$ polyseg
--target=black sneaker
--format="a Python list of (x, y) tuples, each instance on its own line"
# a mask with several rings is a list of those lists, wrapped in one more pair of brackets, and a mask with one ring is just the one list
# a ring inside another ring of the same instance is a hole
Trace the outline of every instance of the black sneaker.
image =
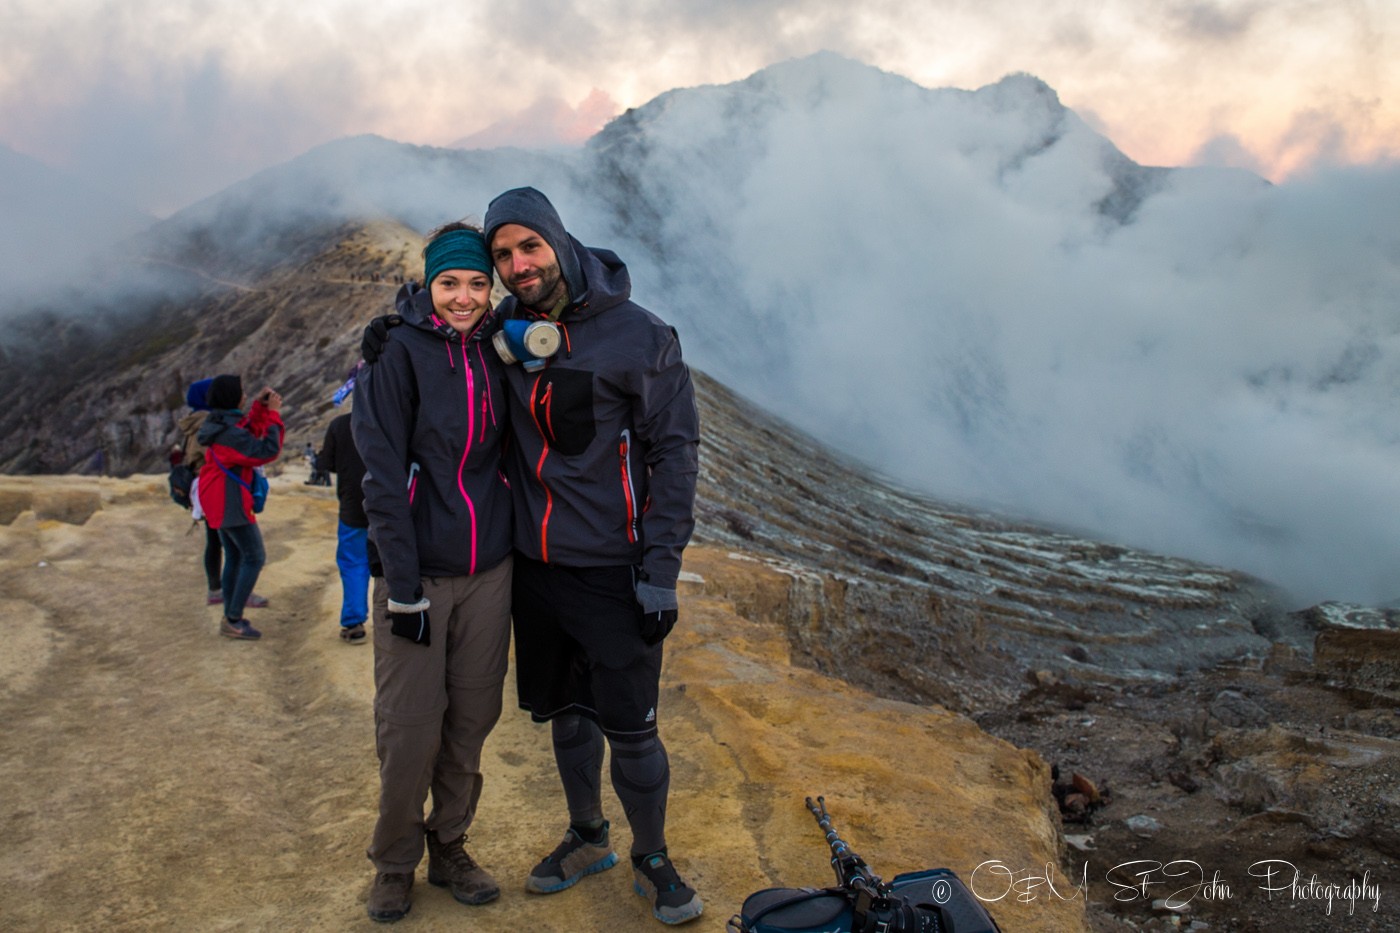
[(365, 644), (367, 639), (367, 634), (363, 624), (358, 624), (351, 626), (341, 626), (340, 637), (343, 641), (353, 645), (360, 644)]
[(681, 879), (669, 858), (664, 850), (641, 857), (633, 856), (634, 878), (634, 889), (637, 894), (650, 900), (653, 907), (653, 915), (663, 923), (674, 925), (685, 923), (700, 916), (703, 911), (703, 904), (697, 892)]
[(600, 840), (595, 843), (584, 840), (572, 826), (568, 829), (562, 842), (531, 871), (526, 882), (526, 891), (533, 893), (547, 894), (564, 890), (572, 886), (585, 876), (612, 868), (617, 862), (617, 857), (609, 842), (609, 823), (604, 821)]

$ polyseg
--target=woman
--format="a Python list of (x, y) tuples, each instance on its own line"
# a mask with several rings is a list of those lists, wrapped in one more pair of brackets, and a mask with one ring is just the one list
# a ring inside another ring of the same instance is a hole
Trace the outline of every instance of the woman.
[[(380, 811), (368, 855), (377, 870), (366, 908), (372, 920), (393, 922), (408, 913), (414, 873), (427, 843), (429, 883), (448, 887), (459, 902), (478, 905), (499, 897), (499, 886), (463, 847), (481, 791), (480, 757), (484, 741), (499, 717), (508, 658), (511, 573), (511, 510), (509, 490), (500, 467), (504, 422), (502, 363), (484, 340), (491, 328), (491, 266), (480, 230), (460, 222), (433, 231), (424, 250), (424, 288), (410, 282), (399, 290), (395, 305), (406, 326), (395, 328), (375, 365), (362, 370), (352, 417), (354, 438), (367, 470), (363, 488), (370, 532), (385, 571), (374, 585), (375, 712), (381, 783)], [(431, 790), (432, 806), (425, 822), (422, 805)]]
[(210, 411), (197, 433), (197, 441), (207, 449), (197, 484), (198, 503), (210, 528), (217, 529), (224, 554), (221, 592), (224, 609), (219, 634), (236, 639), (257, 640), (262, 634), (241, 617), (265, 561), (265, 552), (253, 505), (254, 469), (278, 458), (285, 430), (279, 413), (283, 398), (269, 387), (262, 390), (245, 416), (248, 401), (239, 375), (220, 375), (211, 380), (206, 399)]

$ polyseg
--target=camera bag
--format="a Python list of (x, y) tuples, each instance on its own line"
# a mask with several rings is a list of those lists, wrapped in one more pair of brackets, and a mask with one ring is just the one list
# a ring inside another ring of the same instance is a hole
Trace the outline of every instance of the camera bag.
[(845, 888), (772, 888), (756, 892), (745, 899), (740, 914), (729, 920), (729, 933), (865, 933), (878, 930), (893, 933), (1001, 933), (997, 924), (952, 870), (933, 869), (897, 875), (889, 885), (890, 907), (857, 910), (855, 893)]

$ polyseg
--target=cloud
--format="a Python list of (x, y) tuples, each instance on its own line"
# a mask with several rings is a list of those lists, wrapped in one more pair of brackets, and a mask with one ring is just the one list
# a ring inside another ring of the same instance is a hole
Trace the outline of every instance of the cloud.
[(1169, 15), (1182, 35), (1190, 39), (1233, 43), (1246, 39), (1256, 18), (1262, 11), (1261, 5), (1253, 3), (1229, 4), (1198, 0), (1198, 2), (1182, 3), (1169, 11)]
[[(975, 87), (1020, 70), (1044, 76), (1074, 106), (1095, 110), (1105, 129), (1136, 158), (1155, 164), (1179, 164), (1211, 138), (1231, 133), (1269, 165), (1299, 110), (1326, 112), (1345, 96), (1376, 102), (1364, 126), (1346, 110), (1347, 145), (1338, 156), (1353, 162), (1400, 148), (1396, 63), (1384, 50), (1400, 24), (1396, 8), (1245, 0), (1162, 0), (1146, 4), (1115, 0), (1089, 15), (1069, 0), (908, 3), (880, 0), (858, 5), (827, 0), (666, 0), (533, 0), (502, 16), (487, 8), (410, 0), (388, 5), (362, 0), (311, 0), (292, 6), (268, 0), (208, 0), (184, 7), (142, 0), (86, 2), (13, 0), (0, 39), (0, 142), (163, 214), (329, 139), (368, 132), (412, 143), (440, 144), (482, 133), (484, 138), (524, 139), (529, 127), (505, 130), (527, 107), (548, 124), (568, 115), (541, 102), (578, 100), (592, 87), (628, 108), (675, 87), (737, 80), (773, 62), (828, 48), (933, 86)], [(1299, 148), (1279, 158), (1306, 158)]]
[(560, 98), (550, 97), (538, 100), (517, 114), (494, 123), (484, 129), (454, 141), (450, 145), (457, 148), (490, 148), (508, 146), (540, 149), (581, 144), (600, 130), (606, 122), (620, 112), (617, 103), (605, 92), (595, 88), (574, 108)]
[(1189, 158), (1188, 165), (1240, 168), (1258, 174), (1263, 174), (1264, 168), (1262, 160), (1256, 155), (1248, 150), (1237, 136), (1227, 133), (1209, 139)]
[[(1392, 570), (1400, 558), (1400, 473), (1400, 316), (1400, 166), (1325, 169), (1276, 187), (1237, 170), (1197, 169), (1166, 176), (1130, 172), (1034, 78), (1016, 78), (973, 94), (928, 91), (831, 60), (808, 60), (753, 84), (666, 103), (632, 118), (643, 142), (608, 141), (655, 214), (647, 223), (632, 203), (610, 240), (627, 237), (637, 299), (671, 313), (696, 364), (880, 472), (947, 499), (977, 503), (1104, 538), (1253, 572), (1288, 588), (1300, 602), (1339, 597), (1378, 602), (1400, 595)], [(1136, 203), (1122, 225), (1101, 206)]]

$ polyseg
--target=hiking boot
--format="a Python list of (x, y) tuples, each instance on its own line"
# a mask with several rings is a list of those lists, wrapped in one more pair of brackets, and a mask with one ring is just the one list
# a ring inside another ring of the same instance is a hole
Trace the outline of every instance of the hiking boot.
[(250, 625), (246, 619), (232, 620), (225, 617), (221, 620), (220, 635), (234, 639), (249, 640), (255, 640), (261, 638), (261, 632)]
[(465, 835), (446, 843), (438, 842), (436, 832), (428, 831), (427, 836), (428, 866), (428, 883), (441, 887), (449, 887), (453, 896), (458, 902), (469, 905), (480, 905), (496, 899), (500, 893), (499, 886), (492, 876), (478, 865), (464, 848)]
[(220, 605), (223, 601), (222, 591), (218, 589), (208, 590), (207, 599), (207, 605)]
[(367, 637), (366, 631), (363, 624), (358, 624), (351, 626), (342, 626), (340, 632), (340, 638), (350, 644), (362, 644), (366, 643)]
[(585, 876), (609, 869), (617, 863), (617, 857), (609, 843), (609, 823), (605, 821), (601, 829), (601, 839), (596, 843), (587, 842), (572, 826), (566, 831), (563, 841), (530, 872), (526, 882), (527, 892), (546, 894), (561, 891), (572, 886)]
[(269, 603), (268, 599), (260, 595), (254, 593), (250, 594), (245, 604), (246, 608), (252, 608), (259, 609), (268, 607)]
[(411, 906), (410, 894), (413, 884), (413, 875), (409, 873), (377, 873), (368, 896), (366, 907), (367, 913), (370, 919), (377, 922), (395, 922), (409, 913)]
[(637, 894), (651, 900), (654, 916), (661, 922), (672, 925), (681, 924), (699, 917), (703, 910), (703, 904), (698, 894), (681, 879), (668, 857), (665, 849), (642, 857), (633, 856), (634, 878), (634, 889)]

